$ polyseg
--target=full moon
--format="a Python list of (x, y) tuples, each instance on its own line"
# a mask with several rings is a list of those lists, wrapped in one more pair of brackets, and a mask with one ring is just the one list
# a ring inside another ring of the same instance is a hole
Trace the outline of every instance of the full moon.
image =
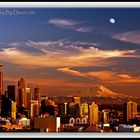
[(115, 19), (114, 18), (110, 18), (110, 23), (114, 24), (115, 23)]

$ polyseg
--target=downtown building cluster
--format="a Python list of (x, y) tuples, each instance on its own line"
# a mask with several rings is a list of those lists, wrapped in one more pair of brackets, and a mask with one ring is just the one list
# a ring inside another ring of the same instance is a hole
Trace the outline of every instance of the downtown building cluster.
[(33, 93), (28, 85), (25, 79), (21, 78), (17, 83), (17, 87), (14, 85), (7, 85), (7, 88), (4, 92), (3, 87), (3, 73), (4, 72), (0, 71), (0, 126), (0, 130), (7, 131), (28, 131), (37, 132), (35, 131), (44, 132), (111, 132), (116, 131), (114, 132), (140, 131), (140, 128), (136, 124), (139, 120), (139, 116), (137, 110), (137, 103), (130, 101), (127, 102), (122, 105), (122, 113), (114, 109), (111, 110), (107, 108), (101, 109), (102, 105), (97, 103), (93, 101), (86, 101), (82, 102), (80, 97), (76, 96), (72, 97), (67, 97), (57, 96), (59, 97), (52, 96), (50, 97), (46, 96), (42, 96), (39, 87), (34, 87)]

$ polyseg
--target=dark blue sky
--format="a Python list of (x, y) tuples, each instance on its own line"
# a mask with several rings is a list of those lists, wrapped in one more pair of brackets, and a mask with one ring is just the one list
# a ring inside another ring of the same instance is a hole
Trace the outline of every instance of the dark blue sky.
[[(125, 93), (131, 94), (133, 87), (128, 91), (127, 88), (129, 84), (139, 87), (140, 81), (139, 71), (140, 47), (140, 9), (116, 8), (66, 8), (44, 8), (40, 9), (34, 8), (30, 9), (28, 8), (6, 9), (0, 8), (0, 57), (1, 63), (4, 63), (5, 81), (17, 81), (22, 76), (29, 80), (29, 84), (36, 80), (35, 84), (41, 84), (45, 87), (56, 85), (61, 82), (67, 83), (65, 87), (81, 86), (86, 83), (90, 85), (95, 84), (104, 84), (105, 86), (109, 86), (114, 90)], [(110, 23), (110, 18), (114, 19), (116, 23)], [(140, 87), (136, 93), (137, 95), (140, 89)], [(120, 87), (124, 86), (122, 91)]]
[[(25, 11), (35, 11), (35, 14), (15, 15), (12, 16), (8, 15), (3, 15), (5, 16), (0, 15), (0, 21), (1, 19), (0, 26), (1, 32), (0, 37), (0, 41), (22, 41), (23, 37), (38, 40), (46, 39), (51, 40), (59, 39), (68, 37), (72, 37), (78, 39), (83, 37), (85, 37), (87, 41), (88, 38), (91, 40), (91, 35), (87, 38), (85, 35), (78, 33), (73, 32), (73, 31), (69, 32), (66, 30), (62, 30), (49, 24), (48, 25), (48, 20), (52, 18), (56, 18), (71, 19), (75, 20), (82, 21), (84, 26), (89, 26), (93, 27), (98, 28), (99, 32), (108, 32), (106, 31), (113, 33), (120, 32), (124, 32), (134, 30), (139, 30), (140, 26), (139, 9), (104, 9), (99, 8), (89, 9), (84, 8), (86, 9), (81, 8), (77, 9), (72, 8), (62, 9), (63, 8), (55, 9), (51, 8), (49, 9), (45, 9), (41, 8), (43, 9), (1, 9), (1, 11), (7, 10), (12, 11), (12, 10)], [(114, 24), (110, 24), (109, 19), (112, 17), (116, 19), (116, 23)], [(92, 35), (93, 36), (98, 33), (93, 32)], [(55, 29), (55, 35), (53, 32)]]

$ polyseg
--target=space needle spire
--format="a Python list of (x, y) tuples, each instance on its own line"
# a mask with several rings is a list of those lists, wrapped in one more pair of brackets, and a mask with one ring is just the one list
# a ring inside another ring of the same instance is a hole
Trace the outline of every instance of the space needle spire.
[(3, 66), (3, 64), (0, 64), (0, 95), (4, 94), (3, 93), (3, 73), (1, 69)]

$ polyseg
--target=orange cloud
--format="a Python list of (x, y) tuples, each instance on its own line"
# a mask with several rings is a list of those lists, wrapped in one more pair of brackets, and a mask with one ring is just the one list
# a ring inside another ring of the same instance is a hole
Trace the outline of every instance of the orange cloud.
[(126, 74), (119, 74), (121, 75), (117, 75), (122, 78), (131, 79), (132, 77)]
[[(12, 48), (3, 48), (0, 52), (0, 60), (17, 64), (21, 65), (25, 67), (72, 67), (79, 66), (77, 67), (86, 66), (94, 66), (109, 65), (111, 64), (107, 62), (103, 62), (103, 59), (109, 58), (120, 57), (124, 57), (129, 54), (133, 55), (136, 51), (128, 50), (123, 51), (119, 50), (103, 50), (99, 49), (92, 44), (87, 42), (87, 46), (89, 45), (92, 47), (82, 47), (82, 45), (86, 46), (86, 43), (82, 42), (72, 42), (60, 40), (58, 41), (47, 41), (41, 42), (29, 41), (25, 44), (29, 47), (33, 47), (37, 52), (41, 51), (43, 53), (38, 54), (38, 53), (29, 52), (25, 50), (19, 50), (16, 46)], [(12, 45), (16, 45), (20, 43), (15, 43)]]
[(83, 73), (75, 70), (71, 70), (70, 67), (65, 67), (67, 68), (60, 68), (56, 70), (69, 74), (70, 75), (72, 75), (82, 77), (88, 77), (89, 79), (96, 78), (100, 80), (101, 82), (108, 83), (112, 83), (116, 84), (121, 83), (139, 83), (140, 81), (140, 79), (138, 78), (133, 77), (127, 74), (118, 74), (118, 72), (112, 71), (101, 71), (91, 72)]
[(91, 72), (85, 73), (89, 76), (96, 77), (104, 81), (108, 80), (106, 81), (110, 80), (109, 81), (114, 79), (114, 75), (115, 77), (117, 73), (116, 72), (108, 71), (97, 71), (95, 72)]
[(87, 77), (87, 75), (78, 71), (74, 70), (71, 70), (70, 67), (66, 67), (64, 68), (58, 68), (57, 70), (71, 75), (83, 77)]
[(100, 71), (96, 72), (91, 72), (85, 73), (89, 76), (95, 77), (106, 83), (112, 83), (110, 84), (114, 83), (113, 84), (128, 83), (140, 83), (140, 79), (138, 78), (133, 77), (127, 74), (118, 74), (117, 72), (111, 71)]
[(70, 58), (74, 60), (81, 60), (88, 59), (88, 60), (92, 59), (94, 60), (98, 58), (99, 59), (107, 58), (120, 57), (125, 57), (125, 54), (129, 54), (128, 53), (132, 54), (136, 51), (128, 50), (124, 51), (116, 50), (99, 50), (98, 48), (90, 47), (91, 48), (81, 50), (81, 53), (75, 56), (71, 56)]

